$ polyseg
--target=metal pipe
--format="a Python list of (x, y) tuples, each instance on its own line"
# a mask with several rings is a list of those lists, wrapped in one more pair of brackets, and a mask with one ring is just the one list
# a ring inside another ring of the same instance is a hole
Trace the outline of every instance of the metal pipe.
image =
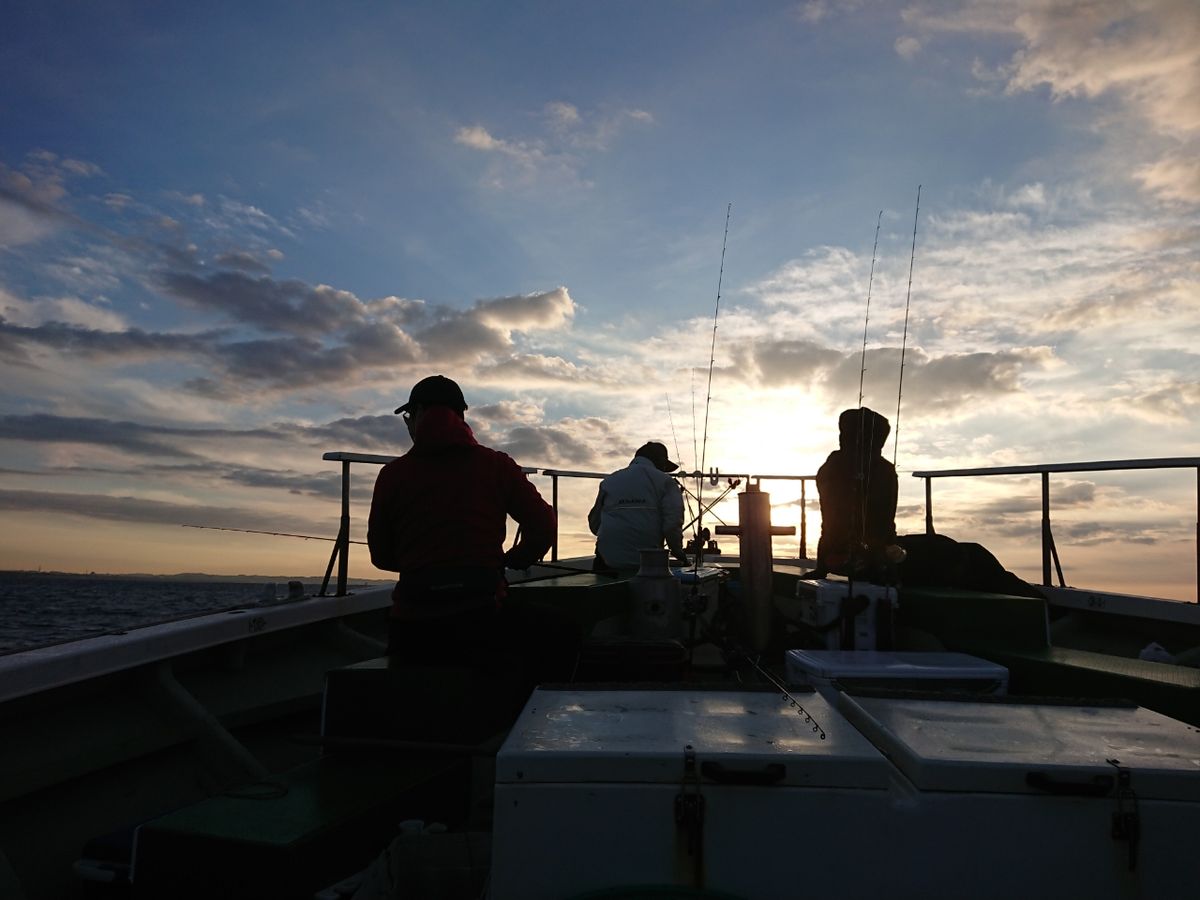
[(342, 460), (341, 526), (339, 536), (339, 547), (338, 578), (336, 596), (345, 596), (347, 590), (348, 572), (348, 559), (350, 524), (350, 460)]
[(800, 518), (800, 536), (798, 557), (802, 559), (807, 559), (807, 526), (806, 503), (806, 481), (801, 479)]
[(1051, 555), (1050, 516), (1049, 471), (1042, 471), (1042, 567), (1043, 573), (1042, 584), (1047, 586), (1051, 585)]
[(932, 479), (929, 477), (925, 477), (925, 507), (926, 529), (926, 535), (931, 537), (935, 533), (934, 529), (932, 507)]
[(559, 537), (558, 516), (558, 490), (559, 486), (557, 473), (551, 473), (552, 487), (552, 506), (554, 513), (555, 521), (553, 541), (551, 549), (551, 562), (557, 562), (558, 558), (558, 541)]

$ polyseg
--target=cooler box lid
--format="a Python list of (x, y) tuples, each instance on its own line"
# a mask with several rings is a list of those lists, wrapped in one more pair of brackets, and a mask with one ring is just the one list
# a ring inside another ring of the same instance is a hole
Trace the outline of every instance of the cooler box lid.
[(684, 584), (700, 583), (718, 578), (724, 570), (718, 567), (702, 566), (698, 568), (671, 567), (670, 572)]
[(825, 680), (843, 678), (957, 680), (971, 679), (1007, 681), (1008, 671), (1005, 667), (980, 658), (961, 653), (947, 652), (878, 651), (860, 650), (818, 650), (794, 649), (787, 652), (786, 659), (788, 677), (799, 681), (801, 676), (813, 677)]
[(1200, 730), (1141, 707), (1109, 705), (1079, 705), (1028, 698), (977, 700), (853, 696), (840, 694), (837, 707), (921, 790), (1043, 794), (1106, 795), (1102, 788), (1118, 775), (1111, 759), (1132, 773), (1131, 786), (1140, 798), (1200, 801)]
[(723, 689), (537, 689), (496, 756), (496, 783), (681, 783), (687, 747), (694, 751), (697, 771), (705, 783), (715, 782), (885, 789), (892, 769), (877, 749), (820, 696), (805, 690), (791, 695), (811, 717), (812, 723), (778, 691)]

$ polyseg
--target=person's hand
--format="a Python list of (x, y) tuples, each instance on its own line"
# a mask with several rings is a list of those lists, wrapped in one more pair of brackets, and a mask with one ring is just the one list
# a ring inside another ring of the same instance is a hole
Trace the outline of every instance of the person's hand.
[(530, 568), (534, 561), (528, 559), (526, 555), (513, 550), (509, 550), (504, 553), (504, 564), (507, 569), (518, 570), (526, 570)]

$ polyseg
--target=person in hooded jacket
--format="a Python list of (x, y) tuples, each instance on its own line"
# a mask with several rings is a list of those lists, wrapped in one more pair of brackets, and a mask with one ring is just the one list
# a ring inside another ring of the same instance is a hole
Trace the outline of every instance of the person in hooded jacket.
[(883, 576), (888, 566), (899, 561), (902, 554), (897, 545), (895, 521), (898, 487), (896, 469), (881, 454), (890, 430), (888, 419), (874, 411), (864, 407), (842, 411), (839, 419), (839, 449), (830, 454), (816, 475), (822, 522), (817, 554), (817, 568), (805, 577), (823, 577), (829, 573), (878, 579)]
[[(398, 574), (389, 623), (388, 653), (414, 664), (454, 664), (466, 657), (483, 658), (501, 642), (527, 641), (531, 623), (506, 608), (505, 569), (527, 569), (544, 555), (555, 539), (556, 515), (514, 460), (505, 453), (480, 445), (463, 416), (467, 406), (460, 387), (450, 378), (434, 374), (413, 386), (408, 402), (394, 411), (403, 416), (414, 445), (408, 452), (382, 467), (375, 484), (368, 526), (368, 544), (373, 565)], [(504, 549), (508, 515), (520, 525), (517, 542), (507, 553)]]
[(596, 571), (635, 570), (640, 566), (640, 550), (662, 548), (665, 542), (676, 562), (684, 566), (690, 565), (682, 541), (683, 503), (680, 485), (668, 474), (679, 467), (669, 459), (665, 444), (651, 440), (639, 448), (628, 466), (611, 474), (602, 480), (588, 519), (591, 532), (597, 536), (596, 551), (593, 567)]

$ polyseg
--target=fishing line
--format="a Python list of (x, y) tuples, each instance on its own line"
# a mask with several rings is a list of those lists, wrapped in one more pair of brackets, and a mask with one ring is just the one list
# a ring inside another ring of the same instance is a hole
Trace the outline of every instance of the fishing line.
[(893, 465), (895, 466), (898, 456), (898, 445), (899, 441), (902, 388), (905, 365), (906, 342), (908, 327), (913, 269), (915, 258), (915, 248), (921, 189), (921, 185), (918, 185), (910, 260), (910, 264), (906, 302), (900, 366), (896, 415), (895, 439)]
[[(669, 421), (673, 440), (676, 448), (676, 453), (677, 461), (682, 459), (679, 443), (673, 419), (669, 394), (665, 396)], [(692, 515), (690, 494), (685, 491), (684, 498), (689, 517)], [(679, 463), (682, 470), (682, 462)]]
[[(215, 530), (276, 536), (283, 536), (314, 540), (336, 542), (338, 538), (297, 534), (226, 527), (189, 524), (184, 524), (180, 526), (200, 529)], [(350, 540), (349, 543), (366, 545), (365, 541)]]
[[(864, 460), (863, 445), (866, 417), (864, 404), (865, 360), (866, 355), (870, 305), (873, 287), (873, 274), (877, 258), (878, 239), (881, 226), (882, 210), (878, 214), (871, 261), (862, 344), (858, 401), (860, 418), (856, 444), (856, 485), (859, 490), (859, 509), (858, 536), (853, 534), (854, 523), (851, 523), (851, 554), (854, 554), (855, 538), (860, 542), (865, 542), (865, 527), (870, 476), (870, 466), (864, 471)], [(872, 420), (872, 439), (868, 445), (873, 447), (874, 420)]]

